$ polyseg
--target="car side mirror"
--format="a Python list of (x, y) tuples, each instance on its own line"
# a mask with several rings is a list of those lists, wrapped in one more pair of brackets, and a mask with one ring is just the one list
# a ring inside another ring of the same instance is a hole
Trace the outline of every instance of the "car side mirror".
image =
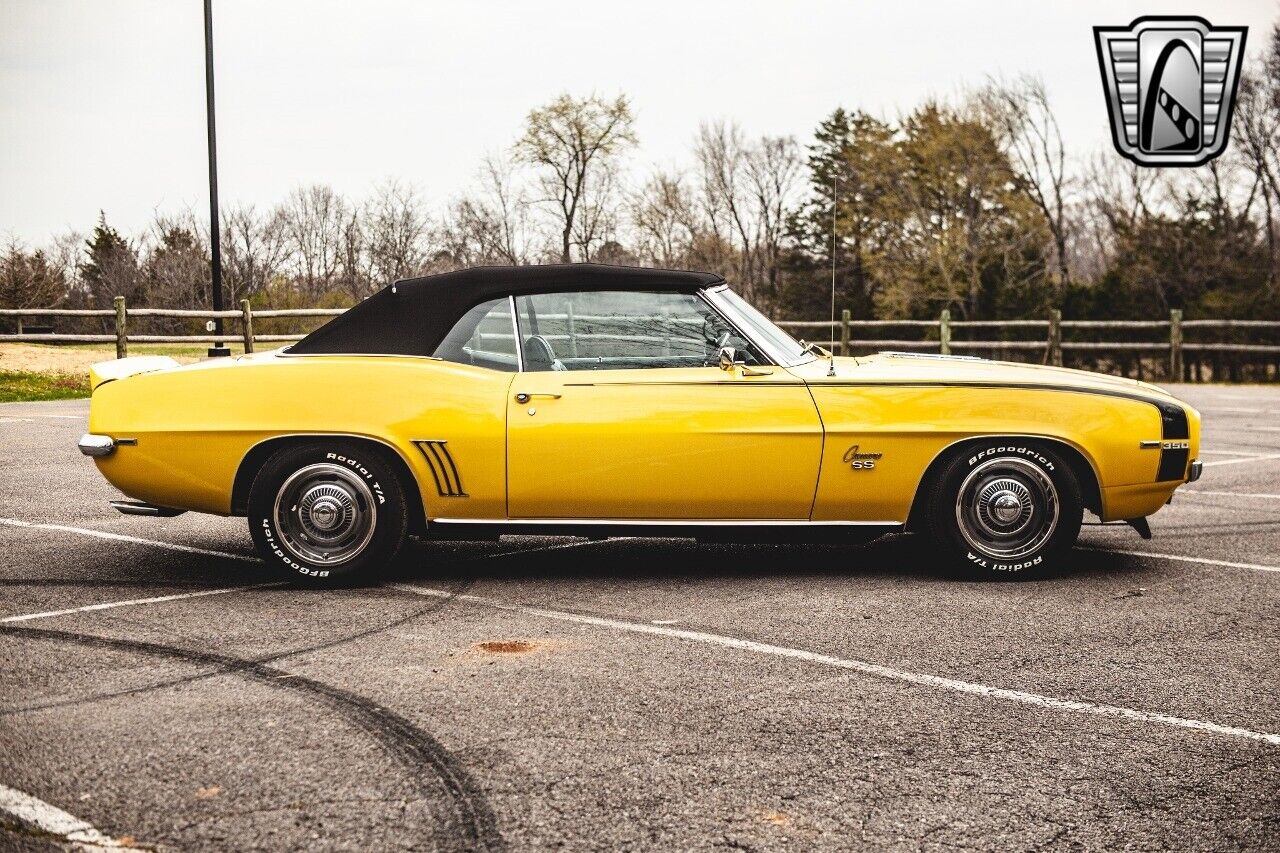
[(736, 348), (727, 346), (719, 349), (719, 366), (722, 371), (732, 371), (736, 365), (744, 363), (738, 359)]

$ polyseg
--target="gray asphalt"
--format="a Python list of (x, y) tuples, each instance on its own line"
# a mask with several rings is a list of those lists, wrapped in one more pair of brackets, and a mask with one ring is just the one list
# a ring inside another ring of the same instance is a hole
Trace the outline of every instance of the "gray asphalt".
[[(1280, 570), (1280, 505), (1280, 388), (1182, 386), (1175, 390), (1205, 415), (1205, 476), (1151, 520), (1155, 538), (1146, 543), (1126, 528), (1087, 528), (1067, 570), (1033, 583), (981, 583), (951, 578), (913, 537), (891, 537), (861, 546), (700, 545), (678, 540), (509, 539), (484, 545), (415, 544), (404, 564), (376, 587), (321, 591), (274, 587), (0, 623), (0, 783), (80, 818), (124, 844), (159, 850), (739, 849), (1255, 850), (1280, 848), (1280, 738), (1280, 682)], [(0, 618), (265, 582), (242, 520), (189, 515), (166, 520), (119, 517), (105, 503), (116, 494), (75, 450), (85, 402), (0, 406), (0, 433), (10, 450), (0, 483), (0, 518), (77, 529), (0, 525)], [(0, 809), (0, 849), (60, 850), (67, 842)], [(88, 529), (237, 555), (236, 559), (84, 535)], [(1099, 705), (1216, 724), (1227, 731), (1104, 710)], [(986, 688), (1032, 693), (1025, 701)], [(921, 683), (916, 674), (965, 683)], [(1065, 708), (1036, 696), (1085, 703)]]

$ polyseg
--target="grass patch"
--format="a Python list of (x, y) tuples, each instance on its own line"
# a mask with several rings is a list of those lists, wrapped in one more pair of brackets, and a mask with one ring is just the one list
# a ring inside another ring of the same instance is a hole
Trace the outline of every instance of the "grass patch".
[(89, 397), (90, 393), (87, 375), (76, 375), (64, 373), (49, 373), (18, 371), (0, 371), (0, 402), (19, 402), (69, 399)]

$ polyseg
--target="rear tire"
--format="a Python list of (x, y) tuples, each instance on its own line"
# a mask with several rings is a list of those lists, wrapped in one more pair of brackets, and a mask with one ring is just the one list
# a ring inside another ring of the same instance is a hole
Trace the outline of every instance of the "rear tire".
[(972, 574), (992, 578), (1026, 577), (1056, 568), (1078, 537), (1083, 510), (1080, 488), (1072, 469), (1055, 453), (1030, 441), (993, 440), (969, 446), (946, 466), (928, 494), (928, 532), (953, 565)]
[(254, 478), (249, 495), (248, 520), (253, 542), (268, 565), (282, 576), (316, 585), (367, 579), (392, 562), (405, 542), (408, 524), (404, 487), (390, 465), (371, 448), (351, 442), (319, 440), (308, 444), (283, 448), (270, 456)]

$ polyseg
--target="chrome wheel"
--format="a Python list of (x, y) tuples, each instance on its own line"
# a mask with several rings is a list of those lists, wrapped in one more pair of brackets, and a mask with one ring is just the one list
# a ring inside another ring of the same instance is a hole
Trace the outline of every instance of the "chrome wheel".
[(1034, 553), (1050, 539), (1057, 528), (1060, 512), (1058, 493), (1049, 475), (1034, 463), (1020, 458), (997, 458), (986, 461), (972, 470), (961, 483), (956, 500), (956, 519), (962, 538), (979, 555), (990, 559), (1015, 560)]
[(377, 519), (376, 502), (370, 489), (359, 475), (345, 467), (330, 463), (317, 463), (301, 468), (286, 479), (277, 492), (272, 516), (281, 542), (298, 559), (317, 565), (336, 566), (355, 558), (367, 547), (374, 534)]

